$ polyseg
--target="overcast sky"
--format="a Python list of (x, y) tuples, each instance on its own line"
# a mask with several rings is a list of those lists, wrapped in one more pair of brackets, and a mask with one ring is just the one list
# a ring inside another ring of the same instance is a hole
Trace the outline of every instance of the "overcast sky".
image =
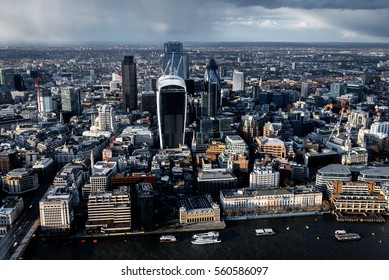
[(156, 43), (170, 40), (189, 41), (252, 41), (275, 42), (389, 42), (389, 0), (383, 0), (225, 0), (145, 0), (139, 1), (129, 0), (0, 0), (0, 43), (53, 43), (89, 41), (137, 43)]

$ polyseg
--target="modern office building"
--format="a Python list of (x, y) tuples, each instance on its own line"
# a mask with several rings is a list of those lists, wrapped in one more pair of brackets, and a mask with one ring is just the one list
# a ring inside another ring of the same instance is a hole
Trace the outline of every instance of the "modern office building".
[(185, 136), (185, 130), (187, 110), (187, 96), (185, 83), (183, 79), (177, 76), (171, 75), (167, 75), (159, 78), (157, 84), (157, 109), (158, 123), (160, 147), (161, 149), (168, 148), (177, 148), (180, 144), (184, 144)]
[(254, 144), (256, 145), (257, 149), (256, 153), (258, 153), (262, 155), (269, 155), (279, 159), (285, 157), (286, 155), (286, 150), (285, 143), (281, 139), (270, 137), (256, 137), (254, 140)]
[(226, 147), (226, 151), (227, 153), (236, 154), (242, 154), (247, 155), (249, 151), (248, 145), (246, 143), (239, 135), (227, 135), (225, 139)]
[(301, 91), (300, 96), (305, 98), (309, 96), (311, 88), (311, 87), (310, 83), (304, 82), (301, 85)]
[(232, 90), (235, 91), (244, 91), (245, 89), (245, 77), (243, 72), (237, 71), (235, 70), (233, 73), (233, 86)]
[(227, 171), (224, 169), (213, 169), (209, 170), (203, 170), (199, 172), (197, 179), (197, 187), (199, 193), (209, 193), (212, 195), (218, 195), (221, 190), (229, 189), (230, 190), (236, 190), (238, 185), (237, 177), (231, 172)]
[(202, 116), (212, 117), (216, 117), (221, 104), (221, 99), (220, 80), (219, 76), (218, 67), (214, 59), (212, 57), (207, 64), (206, 69), (204, 75), (204, 91), (202, 94), (202, 108), (201, 110)]
[(16, 89), (15, 88), (15, 84), (14, 69), (12, 68), (4, 68), (0, 69), (0, 84), (8, 86), (10, 90)]
[(224, 139), (225, 136), (231, 132), (231, 122), (232, 124), (231, 118), (221, 116), (215, 117), (217, 118), (211, 117), (207, 117), (203, 116), (196, 119), (196, 126), (195, 137), (197, 144), (202, 144), (209, 143), (216, 139)]
[(54, 176), (55, 166), (54, 160), (50, 158), (44, 158), (35, 162), (32, 168), (38, 175), (38, 180), (40, 184), (42, 184), (46, 182)]
[(189, 74), (188, 76), (187, 58), (184, 54), (183, 47), (182, 43), (178, 42), (168, 42), (164, 44), (164, 56), (162, 64), (162, 69), (164, 74), (171, 75), (175, 75), (180, 77), (183, 79), (188, 79)]
[(102, 131), (111, 131), (111, 132), (115, 130), (115, 126), (113, 118), (113, 108), (111, 105), (103, 104), (99, 109), (99, 129)]
[(332, 83), (330, 87), (330, 96), (335, 98), (340, 96), (343, 95), (344, 91), (344, 84), (340, 83)]
[(275, 188), (279, 188), (280, 184), (280, 172), (273, 170), (271, 166), (264, 166), (260, 164), (255, 164), (253, 170), (250, 174), (249, 180), (250, 188), (263, 189)]
[(334, 182), (328, 185), (328, 191), (330, 195), (330, 200), (332, 205), (336, 211), (350, 213), (381, 213), (386, 211), (387, 203), (385, 196), (381, 190), (379, 186), (374, 183), (362, 182)]
[(145, 112), (146, 111), (150, 113), (152, 115), (156, 115), (157, 111), (156, 93), (154, 91), (150, 91), (146, 92), (147, 91), (143, 92), (142, 91), (140, 98), (141, 98), (140, 103), (140, 108), (141, 112)]
[(151, 184), (146, 182), (144, 182), (136, 184), (136, 186), (138, 197), (139, 217), (139, 221), (141, 225), (147, 229), (151, 228), (153, 224), (154, 202), (154, 193), (153, 188)]
[(371, 125), (370, 130), (370, 134), (371, 134), (383, 139), (384, 138), (388, 137), (389, 133), (389, 122), (375, 122)]
[(317, 188), (324, 193), (328, 195), (327, 184), (329, 184), (335, 182), (350, 182), (352, 179), (352, 174), (348, 167), (340, 164), (330, 164), (318, 170), (316, 176), (316, 181), (315, 183)]
[(125, 56), (122, 62), (122, 78), (123, 100), (123, 107), (126, 112), (134, 110), (138, 108), (137, 101), (137, 77), (136, 64), (133, 56)]
[(6, 175), (2, 176), (3, 184), (3, 191), (9, 194), (15, 194), (17, 195), (29, 192), (35, 190), (39, 187), (38, 176), (32, 169), (20, 168), (18, 169), (14, 169), (7, 173)]
[(385, 166), (386, 167), (378, 167), (368, 168), (364, 170), (361, 171), (359, 176), (358, 177), (358, 181), (365, 182), (377, 183), (381, 183), (388, 182), (389, 180), (389, 167)]
[(70, 112), (73, 115), (79, 115), (82, 113), (81, 96), (80, 90), (79, 88), (69, 87), (63, 87), (61, 90), (61, 97), (62, 111), (66, 112)]
[(70, 191), (72, 191), (73, 201), (74, 205), (78, 203), (80, 199), (80, 195), (79, 194), (82, 186), (83, 186), (89, 181), (90, 173), (90, 159), (85, 159), (83, 160), (74, 160), (70, 163), (68, 163), (62, 167), (62, 168), (55, 176), (53, 182), (53, 186), (68, 186)]
[(103, 169), (96, 172), (90, 176), (90, 182), (89, 184), (85, 184), (82, 188), (82, 198), (87, 199), (90, 194), (93, 193), (102, 192), (106, 192), (112, 190), (112, 179), (115, 174), (114, 170), (108, 167)]
[(88, 219), (86, 223), (86, 228), (87, 232), (91, 230), (96, 230), (108, 236), (111, 235), (122, 235), (130, 232), (131, 228), (131, 197), (129, 188), (123, 186), (118, 189), (116, 189), (111, 192), (100, 192), (89, 195), (87, 207), (88, 215)]
[(73, 198), (72, 193), (67, 186), (51, 186), (48, 190), (44, 196), (39, 203), (40, 219), (41, 231), (58, 232), (65, 232), (69, 231), (72, 225), (74, 218), (74, 212), (72, 202)]
[(38, 89), (37, 98), (38, 108), (38, 112), (42, 113), (53, 112), (53, 104), (52, 95), (49, 89), (44, 88), (40, 88)]

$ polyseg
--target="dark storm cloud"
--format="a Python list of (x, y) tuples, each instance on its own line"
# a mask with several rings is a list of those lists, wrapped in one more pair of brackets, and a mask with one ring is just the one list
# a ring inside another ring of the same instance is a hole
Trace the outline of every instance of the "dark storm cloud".
[[(204, 41), (211, 40), (254, 40), (258, 38), (265, 40), (281, 40), (285, 38), (308, 38), (307, 31), (327, 32), (332, 31), (337, 36), (342, 33), (357, 38), (359, 34), (388, 39), (389, 27), (389, 0), (356, 1), (334, 0), (239, 0), (216, 0), (212, 1), (200, 0), (145, 0), (139, 1), (117, 0), (28, 0), (21, 1), (7, 0), (0, 0), (0, 42), (19, 41), (26, 42), (104, 41), (138, 42), (151, 41), (158, 42), (166, 40)], [(322, 39), (325, 40), (335, 40), (341, 37)]]
[(362, 0), (238, 0), (240, 1), (232, 0), (222, 0), (225, 2), (232, 3), (239, 7), (245, 7), (260, 6), (269, 9), (274, 9), (286, 7), (288, 8), (311, 9), (332, 9), (369, 10), (385, 9), (389, 8), (389, 0), (374, 0), (370, 1)]

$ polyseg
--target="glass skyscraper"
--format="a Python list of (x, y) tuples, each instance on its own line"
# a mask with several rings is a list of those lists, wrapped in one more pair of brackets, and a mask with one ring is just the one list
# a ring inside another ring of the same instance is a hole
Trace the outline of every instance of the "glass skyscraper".
[(69, 87), (65, 87), (61, 89), (61, 97), (62, 111), (69, 112), (70, 112), (74, 115), (80, 115), (82, 112), (81, 99), (80, 90), (79, 88)]
[(187, 66), (187, 59), (184, 55), (183, 47), (182, 43), (178, 42), (168, 42), (164, 44), (164, 57), (162, 65), (163, 70), (164, 74), (176, 75), (184, 79), (188, 79)]
[(133, 56), (125, 56), (122, 62), (122, 77), (123, 99), (123, 107), (125, 111), (129, 111), (136, 110), (138, 106), (137, 105), (137, 81), (136, 64)]
[(157, 110), (158, 122), (160, 145), (161, 149), (168, 148), (177, 148), (180, 144), (184, 144), (185, 134), (185, 129), (187, 110), (187, 95), (185, 81), (180, 77), (173, 75), (164, 75), (157, 80)]
[(219, 76), (218, 67), (214, 59), (212, 57), (206, 66), (206, 69), (204, 75), (204, 88), (205, 90), (202, 95), (202, 112), (201, 110), (203, 116), (214, 117), (216, 116), (221, 102), (220, 80)]

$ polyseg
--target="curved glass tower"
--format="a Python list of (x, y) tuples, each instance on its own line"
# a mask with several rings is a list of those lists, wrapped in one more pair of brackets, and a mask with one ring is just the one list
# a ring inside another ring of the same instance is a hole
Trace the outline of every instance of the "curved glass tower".
[(180, 144), (184, 144), (185, 134), (185, 129), (187, 109), (187, 95), (185, 81), (180, 77), (173, 75), (167, 75), (159, 78), (157, 82), (157, 110), (160, 145), (161, 149), (168, 148), (177, 148)]
[(214, 117), (216, 116), (221, 103), (220, 80), (218, 72), (218, 67), (214, 59), (212, 57), (207, 64), (206, 69), (204, 75), (204, 87), (205, 91), (202, 96), (202, 116)]

